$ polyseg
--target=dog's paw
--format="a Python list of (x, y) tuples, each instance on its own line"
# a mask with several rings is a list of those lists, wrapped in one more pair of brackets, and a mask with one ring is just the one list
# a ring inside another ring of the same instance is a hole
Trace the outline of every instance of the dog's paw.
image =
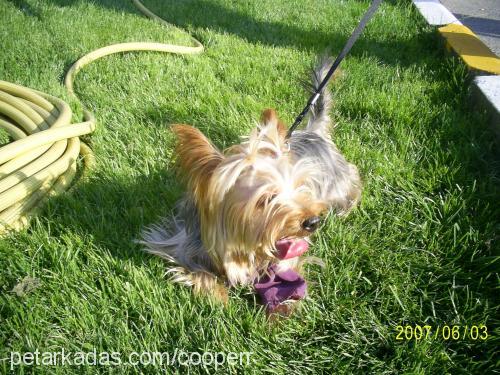
[(228, 293), (228, 290), (224, 285), (220, 284), (216, 284), (211, 294), (215, 300), (224, 304), (225, 306), (228, 302), (229, 297)]

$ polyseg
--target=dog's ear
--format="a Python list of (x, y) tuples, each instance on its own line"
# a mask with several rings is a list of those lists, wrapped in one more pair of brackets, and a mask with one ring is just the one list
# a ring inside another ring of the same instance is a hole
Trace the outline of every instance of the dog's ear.
[(196, 199), (205, 196), (211, 176), (216, 168), (223, 159), (222, 153), (197, 129), (188, 125), (173, 125), (172, 128), (177, 137), (176, 153), (181, 173), (186, 179), (189, 187)]
[(263, 111), (261, 115), (261, 123), (265, 126), (276, 126), (279, 136), (284, 139), (286, 137), (287, 131), (285, 124), (282, 121), (278, 116), (276, 111), (272, 108), (268, 108)]

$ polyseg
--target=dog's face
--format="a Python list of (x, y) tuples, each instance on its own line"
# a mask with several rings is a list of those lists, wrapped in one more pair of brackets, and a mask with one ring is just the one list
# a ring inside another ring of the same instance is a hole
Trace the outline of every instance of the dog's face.
[(218, 224), (217, 232), (226, 234), (224, 240), (239, 252), (255, 251), (270, 257), (275, 257), (279, 248), (283, 248), (283, 240), (299, 240), (308, 236), (318, 228), (321, 216), (328, 210), (328, 205), (316, 192), (314, 182), (318, 180), (317, 168), (306, 159), (294, 160), (285, 141), (284, 126), (283, 128), (274, 116), (256, 130), (242, 143), (225, 150), (223, 160), (214, 171), (208, 196), (214, 202)]
[(319, 227), (322, 217), (332, 205), (320, 187), (328, 185), (327, 174), (317, 165), (317, 161), (306, 157), (298, 158), (292, 154), (285, 138), (286, 131), (282, 123), (278, 120), (273, 110), (264, 111), (261, 125), (243, 142), (220, 152), (195, 128), (185, 125), (177, 125), (173, 128), (178, 138), (177, 154), (182, 175), (186, 178), (190, 194), (195, 201), (200, 219), (202, 241), (207, 250), (228, 276), (230, 283), (242, 282), (251, 276), (252, 267), (257, 263), (278, 261), (291, 248), (307, 248), (307, 237)]

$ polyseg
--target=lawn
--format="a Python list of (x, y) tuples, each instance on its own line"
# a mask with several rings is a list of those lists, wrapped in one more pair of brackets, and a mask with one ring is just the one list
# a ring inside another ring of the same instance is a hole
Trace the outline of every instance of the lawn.
[[(342, 74), (331, 88), (335, 98), (335, 141), (347, 158), (359, 167), (364, 185), (362, 203), (348, 218), (328, 220), (310, 252), (326, 261), (325, 269), (312, 265), (307, 271), (310, 294), (292, 318), (270, 324), (249, 289), (233, 290), (228, 306), (221, 306), (168, 281), (162, 260), (143, 253), (133, 241), (143, 227), (169, 212), (183, 191), (172, 165), (174, 140), (169, 123), (189, 123), (199, 128), (221, 148), (236, 142), (255, 125), (262, 109), (273, 106), (289, 124), (308, 99), (298, 84), (317, 56), (327, 50), (337, 54), (370, 2), (347, 0), (232, 1), (228, 0), (171, 1), (147, 0), (144, 4), (168, 21), (184, 30), (162, 26), (144, 17), (126, 0), (0, 0), (0, 79), (31, 87), (68, 100), (80, 121), (81, 105), (67, 95), (61, 79), (74, 60), (93, 49), (121, 41), (191, 42), (186, 30), (202, 42), (207, 50), (197, 57), (152, 53), (131, 53), (107, 57), (86, 67), (76, 78), (75, 89), (82, 102), (96, 114), (99, 129), (87, 138), (98, 160), (95, 169), (78, 179), (70, 191), (49, 201), (27, 229), (0, 239), (0, 373), (11, 371), (11, 352), (120, 352), (124, 358), (133, 352), (251, 352), (251, 363), (218, 367), (225, 372), (427, 374), (490, 373), (498, 368), (498, 259), (500, 219), (499, 149), (482, 113), (469, 104), (466, 69), (455, 60), (445, 57), (436, 32), (425, 24), (408, 1), (385, 1), (342, 66)], [(16, 373), (111, 373), (212, 372), (215, 366), (68, 366), (13, 366)], [(461, 333), (475, 324), (487, 327), (489, 338), (443, 337), (442, 326), (458, 326)], [(398, 326), (430, 326), (432, 334), (419, 340), (398, 340)], [(27, 275), (40, 281), (34, 290), (19, 296), (14, 289)]]

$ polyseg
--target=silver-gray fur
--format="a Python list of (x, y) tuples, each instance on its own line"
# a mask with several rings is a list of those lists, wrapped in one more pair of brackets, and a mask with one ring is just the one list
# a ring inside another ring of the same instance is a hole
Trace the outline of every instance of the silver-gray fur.
[(163, 219), (160, 223), (152, 225), (145, 229), (142, 233), (142, 239), (137, 242), (145, 246), (146, 251), (161, 257), (173, 263), (181, 266), (192, 272), (197, 271), (208, 271), (215, 274), (216, 270), (208, 253), (204, 248), (201, 239), (198, 211), (193, 201), (187, 195), (177, 204), (176, 214)]
[[(346, 212), (356, 203), (359, 198), (357, 189), (361, 189), (360, 182), (357, 170), (352, 164), (348, 163), (331, 140), (331, 133), (333, 124), (329, 114), (332, 107), (332, 96), (326, 85), (321, 92), (318, 99), (311, 109), (305, 131), (295, 131), (290, 138), (290, 146), (292, 154), (297, 160), (307, 158), (314, 161), (324, 175), (321, 180), (326, 184), (315, 184), (320, 196), (331, 204), (339, 214)], [(332, 64), (332, 60), (328, 57), (322, 57), (312, 72), (309, 88), (311, 92), (316, 92)]]
[[(330, 91), (328, 89), (328, 84), (322, 90), (318, 99), (315, 104), (311, 107), (308, 118), (308, 122), (306, 128), (308, 131), (317, 133), (326, 138), (330, 138), (330, 128), (332, 124), (329, 114), (332, 106), (332, 100)], [(323, 57), (318, 62), (311, 75), (311, 82), (306, 88), (313, 93), (318, 91), (321, 82), (326, 75), (333, 61), (328, 57)]]
[[(295, 131), (290, 139), (290, 148), (292, 156), (296, 160), (306, 158), (316, 165), (321, 176), (318, 180), (322, 183), (316, 183), (317, 196), (327, 201), (338, 214), (343, 214), (349, 210), (359, 200), (359, 192), (361, 186), (357, 170), (354, 166), (347, 161), (329, 138), (324, 138), (316, 132), (308, 129), (304, 131)], [(328, 131), (327, 126), (324, 131)]]

